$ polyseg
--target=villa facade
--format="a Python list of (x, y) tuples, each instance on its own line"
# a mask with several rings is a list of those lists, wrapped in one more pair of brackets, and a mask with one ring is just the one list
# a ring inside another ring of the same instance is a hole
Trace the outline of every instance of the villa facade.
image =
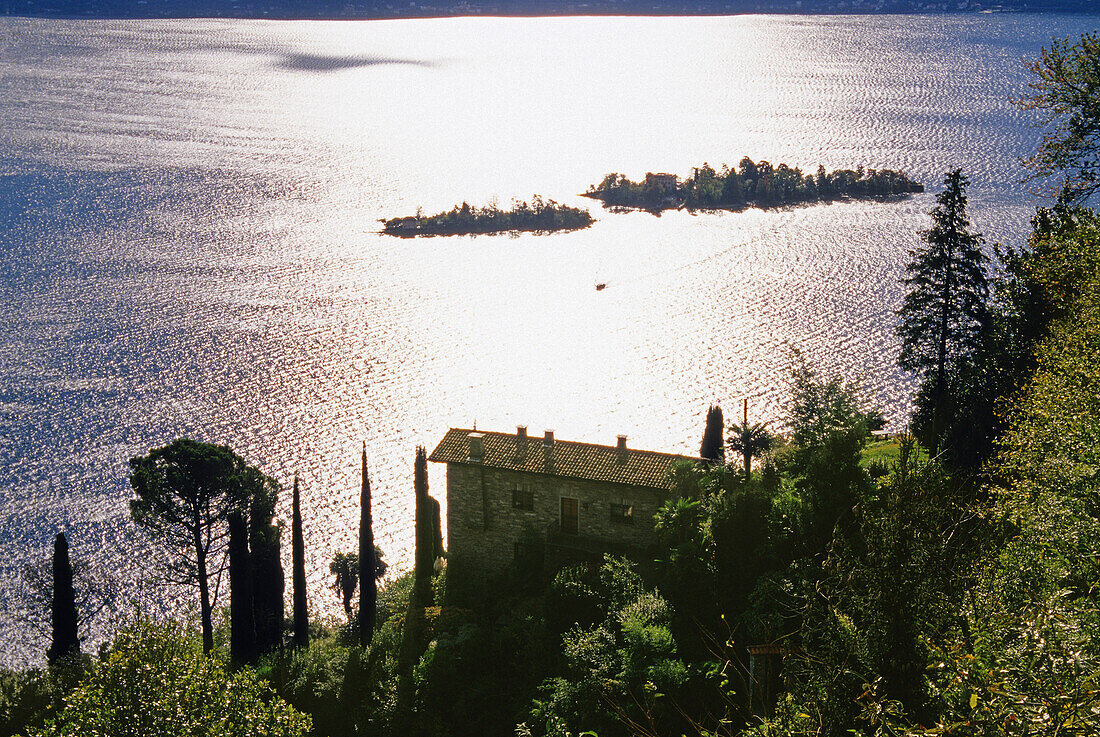
[(482, 578), (500, 572), (531, 547), (538, 547), (550, 567), (574, 560), (597, 560), (604, 552), (641, 553), (656, 543), (652, 517), (669, 495), (669, 472), (676, 463), (699, 458), (627, 448), (625, 435), (613, 446), (556, 440), (551, 430), (540, 438), (530, 438), (522, 425), (514, 434), (451, 428), (433, 451), (428, 460), (447, 464), (448, 565), (461, 568), (464, 574)]

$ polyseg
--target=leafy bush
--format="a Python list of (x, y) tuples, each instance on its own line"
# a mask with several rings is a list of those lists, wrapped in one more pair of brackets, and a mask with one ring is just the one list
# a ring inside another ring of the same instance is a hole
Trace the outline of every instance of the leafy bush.
[(310, 717), (300, 714), (277, 697), (249, 668), (230, 673), (223, 662), (204, 656), (199, 642), (177, 624), (157, 624), (142, 622), (123, 629), (67, 700), (66, 708), (41, 730), (31, 730), (32, 737), (51, 735), (134, 737), (252, 736), (293, 737), (306, 734), (310, 728)]

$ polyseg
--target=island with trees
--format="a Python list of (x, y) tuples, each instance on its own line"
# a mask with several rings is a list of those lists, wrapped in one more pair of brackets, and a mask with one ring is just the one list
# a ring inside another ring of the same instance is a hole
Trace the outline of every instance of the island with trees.
[(492, 234), (514, 232), (526, 232), (545, 233), (583, 229), (591, 225), (595, 221), (586, 210), (557, 203), (553, 200), (545, 200), (536, 195), (531, 202), (515, 201), (511, 209), (502, 211), (495, 203), (482, 208), (472, 207), (466, 202), (455, 206), (449, 211), (427, 216), (421, 214), (382, 220), (384, 233), (401, 237), (448, 235)]
[(842, 169), (828, 172), (819, 164), (816, 174), (810, 175), (782, 163), (774, 167), (767, 161), (756, 162), (744, 156), (735, 168), (724, 166), (718, 172), (707, 163), (694, 169), (690, 178), (681, 181), (675, 174), (649, 173), (638, 183), (618, 173), (607, 174), (598, 185), (593, 186), (583, 195), (602, 201), (606, 206), (644, 209), (653, 212), (677, 208), (739, 210), (749, 207), (767, 208), (855, 199), (876, 199), (902, 196), (925, 191), (923, 185), (910, 179), (903, 173), (887, 169)]

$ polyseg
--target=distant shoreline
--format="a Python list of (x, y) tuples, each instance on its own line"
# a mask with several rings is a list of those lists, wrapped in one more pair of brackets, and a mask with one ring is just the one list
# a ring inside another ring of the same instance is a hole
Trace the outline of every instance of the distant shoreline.
[(558, 6), (537, 6), (528, 10), (511, 9), (499, 4), (487, 3), (480, 6), (461, 5), (452, 7), (427, 4), (401, 8), (396, 7), (379, 12), (377, 8), (319, 7), (311, 11), (284, 7), (279, 3), (271, 3), (265, 8), (248, 10), (179, 0), (154, 6), (114, 8), (111, 1), (69, 2), (67, 8), (36, 8), (33, 2), (0, 0), (0, 15), (12, 18), (51, 20), (268, 20), (276, 21), (313, 20), (320, 21), (473, 18), (632, 17), (731, 17), (747, 15), (785, 16), (850, 16), (922, 15), (969, 16), (984, 14), (1039, 14), (1100, 15), (1100, 9), (1082, 0), (1070, 0), (1052, 7), (1037, 7), (1039, 3), (1006, 3), (960, 10), (932, 7), (943, 3), (923, 3), (919, 0), (905, 0), (881, 9), (858, 8), (849, 0), (823, 1), (816, 7), (807, 0), (800, 9), (792, 2), (769, 8), (753, 7), (754, 3), (689, 2), (673, 3), (642, 2), (629, 5), (582, 3), (565, 3)]

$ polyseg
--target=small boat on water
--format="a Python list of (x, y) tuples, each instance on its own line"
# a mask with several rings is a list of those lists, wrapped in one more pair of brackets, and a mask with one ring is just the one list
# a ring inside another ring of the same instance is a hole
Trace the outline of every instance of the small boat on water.
[(597, 283), (595, 287), (597, 291), (601, 291), (605, 289), (607, 285), (605, 284), (607, 283)]

